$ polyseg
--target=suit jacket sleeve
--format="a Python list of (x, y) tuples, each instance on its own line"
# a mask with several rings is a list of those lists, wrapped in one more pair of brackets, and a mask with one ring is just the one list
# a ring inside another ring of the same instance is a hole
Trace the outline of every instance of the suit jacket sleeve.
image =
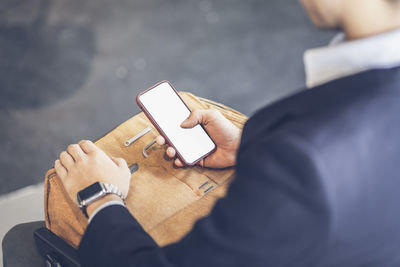
[(275, 134), (269, 134), (253, 143), (242, 144), (239, 152), (236, 178), (232, 183), (227, 197), (218, 201), (210, 215), (196, 223), (193, 230), (181, 242), (160, 248), (123, 206), (110, 206), (100, 211), (94, 218), (85, 232), (78, 251), (83, 266), (247, 266), (313, 266), (318, 260), (316, 256), (322, 253), (328, 236), (329, 212), (320, 176), (320, 169), (317, 152), (301, 138), (291, 133), (280, 132)]

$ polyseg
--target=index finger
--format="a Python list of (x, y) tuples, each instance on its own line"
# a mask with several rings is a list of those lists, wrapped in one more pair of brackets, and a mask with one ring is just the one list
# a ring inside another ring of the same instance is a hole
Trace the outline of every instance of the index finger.
[(99, 149), (92, 141), (86, 140), (81, 140), (79, 143), (80, 146), (84, 152), (88, 154), (88, 153), (92, 153), (98, 151)]

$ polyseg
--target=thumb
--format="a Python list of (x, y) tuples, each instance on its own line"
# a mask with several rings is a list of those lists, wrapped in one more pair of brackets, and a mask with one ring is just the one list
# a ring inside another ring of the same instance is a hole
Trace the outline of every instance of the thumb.
[(121, 158), (111, 157), (112, 161), (119, 167), (127, 167), (127, 163), (126, 163), (125, 159)]
[(205, 122), (205, 114), (204, 110), (194, 110), (189, 116), (188, 118), (181, 123), (181, 127), (184, 128), (192, 128), (198, 124), (201, 124)]

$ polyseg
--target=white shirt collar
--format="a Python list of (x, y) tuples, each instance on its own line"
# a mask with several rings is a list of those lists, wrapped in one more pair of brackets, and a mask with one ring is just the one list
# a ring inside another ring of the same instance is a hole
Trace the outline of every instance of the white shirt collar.
[(354, 41), (345, 41), (345, 35), (342, 33), (335, 37), (329, 46), (307, 50), (304, 55), (304, 60), (306, 76), (306, 84), (308, 88), (312, 88), (330, 81), (369, 70), (374, 69), (392, 68), (400, 65), (400, 29), (393, 31)]

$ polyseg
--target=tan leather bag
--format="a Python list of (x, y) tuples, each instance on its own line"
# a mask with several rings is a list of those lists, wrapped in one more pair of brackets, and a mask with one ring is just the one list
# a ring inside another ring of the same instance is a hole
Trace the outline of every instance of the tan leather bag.
[[(193, 225), (198, 219), (207, 215), (217, 200), (225, 195), (229, 184), (234, 174), (234, 169), (214, 170), (200, 167), (182, 168), (174, 168), (172, 160), (168, 160), (165, 156), (165, 146), (161, 147), (157, 145), (152, 146), (148, 152), (149, 158), (144, 158), (141, 150), (157, 136), (158, 132), (154, 129), (128, 147), (124, 147), (124, 142), (151, 124), (142, 112), (129, 119), (95, 142), (98, 146), (111, 156), (124, 158), (129, 165), (137, 162), (139, 169), (132, 174), (129, 194), (126, 200), (127, 208), (142, 226), (160, 246), (163, 246), (178, 241), (192, 229)], [(75, 203), (70, 200), (61, 182), (53, 168), (47, 172), (45, 179), (45, 215), (46, 227), (75, 247), (78, 246), (87, 225), (87, 220)], [(224, 105), (205, 99), (197, 97), (189, 93), (181, 92), (181, 96), (187, 105), (192, 109), (204, 109), (213, 108), (218, 110), (238, 127), (242, 128), (247, 119), (246, 116)]]

